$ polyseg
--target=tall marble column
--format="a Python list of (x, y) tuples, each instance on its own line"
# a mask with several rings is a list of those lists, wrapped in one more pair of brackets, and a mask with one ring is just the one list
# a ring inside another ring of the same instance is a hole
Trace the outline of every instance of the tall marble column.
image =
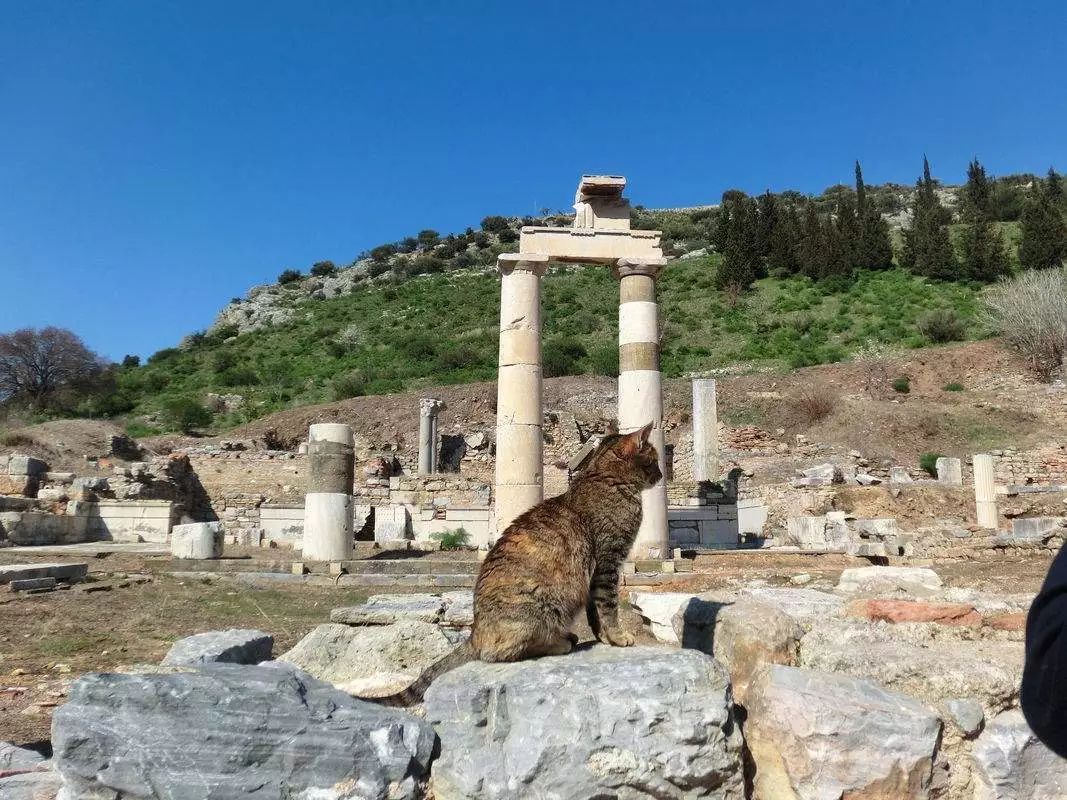
[(995, 482), (994, 461), (992, 456), (987, 454), (976, 454), (973, 458), (973, 466), (976, 502), (976, 513), (978, 525), (985, 529), (996, 530), (998, 526), (998, 514), (995, 496)]
[(418, 475), (428, 475), (438, 471), (438, 413), (446, 407), (442, 401), (432, 398), (425, 398), (420, 401), (419, 455), (418, 462)]
[(494, 498), (497, 536), (518, 516), (543, 500), (541, 324), (541, 280), (547, 267), (548, 256), (533, 254), (503, 254), (498, 257), (501, 283), (499, 354), (496, 421), (496, 456)]
[(697, 482), (716, 481), (719, 477), (719, 464), (717, 406), (717, 385), (715, 379), (693, 379), (692, 384), (693, 467), (693, 480)]
[(308, 453), (309, 465), (307, 492), (305, 502), (305, 521), (303, 537), (303, 558), (310, 561), (338, 561), (351, 559), (353, 554), (353, 505), (352, 492), (354, 472), (354, 450), (352, 429), (347, 424), (312, 424), (309, 429)]
[[(620, 282), (618, 413), (620, 433), (628, 433), (641, 428), (651, 421), (653, 429), (650, 439), (659, 454), (661, 471), (665, 472), (662, 387), (659, 360), (659, 338), (658, 309), (655, 292), (656, 280), (666, 259), (633, 260), (621, 259), (616, 264), (615, 273)], [(642, 493), (643, 513), (641, 527), (630, 555), (630, 559), (666, 558), (668, 554), (667, 496), (665, 479)]]

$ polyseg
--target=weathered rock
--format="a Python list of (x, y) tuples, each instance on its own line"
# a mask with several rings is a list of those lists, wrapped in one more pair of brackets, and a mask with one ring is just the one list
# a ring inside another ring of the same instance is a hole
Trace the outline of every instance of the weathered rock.
[(773, 606), (805, 626), (809, 625), (814, 621), (836, 616), (844, 606), (844, 601), (838, 596), (814, 589), (806, 588), (792, 588), (761, 586), (743, 587), (740, 593), (742, 597), (749, 597), (764, 604)]
[(729, 606), (729, 602), (722, 602), (714, 592), (704, 595), (698, 595), (680, 606), (672, 618), (672, 625), (676, 640), (682, 647), (701, 651), (709, 655), (713, 655), (713, 643), (717, 621), (721, 612)]
[(473, 624), (473, 593), (469, 590), (459, 590), (440, 594), (417, 593), (413, 594), (386, 594), (372, 596), (362, 605), (335, 609), (331, 613), (331, 622), (353, 625), (382, 625), (393, 624), (402, 620), (416, 620), (454, 627), (467, 627)]
[(986, 708), (999, 709), (1008, 707), (1015, 701), (1022, 672), (1023, 652), (1018, 642), (987, 640), (972, 641), (960, 638), (931, 638), (932, 625), (884, 626), (853, 620), (826, 619), (819, 622), (800, 641), (800, 664), (808, 668), (866, 678), (934, 705), (958, 697), (976, 697)]
[(406, 714), (360, 701), (292, 669), (209, 664), (189, 672), (151, 675), (89, 674), (73, 684), (67, 703), (57, 710), (52, 724), (56, 765), (64, 780), (64, 800), (92, 800), (117, 796), (150, 800), (255, 798), (321, 800), (417, 798), (428, 772), (436, 737), (428, 725)]
[(695, 599), (697, 595), (690, 593), (677, 593), (667, 592), (659, 593), (634, 591), (629, 594), (629, 601), (633, 609), (639, 613), (655, 638), (666, 643), (678, 644), (679, 640), (674, 628), (673, 619), (676, 613)]
[(691, 798), (738, 800), (743, 797), (740, 757), (741, 736), (733, 716), (725, 671), (708, 656), (692, 651), (646, 647), (618, 648), (595, 646), (561, 657), (508, 664), (470, 663), (438, 679), (429, 689), (425, 703), (427, 716), (441, 735), (442, 753), (434, 765), (433, 789), (440, 800), (552, 798), (616, 798), (620, 800)]
[(760, 666), (767, 663), (789, 665), (797, 664), (799, 641), (804, 632), (799, 623), (780, 609), (752, 600), (742, 600), (723, 608), (717, 616), (712, 645), (714, 657), (729, 671), (735, 700), (744, 705), (751, 678)]
[(412, 681), (426, 668), (450, 652), (455, 646), (437, 625), (416, 620), (405, 620), (394, 624), (359, 627), (337, 624), (320, 624), (278, 660), (292, 664), (320, 679), (336, 684), (347, 684), (359, 679), (372, 678), (381, 673), (405, 673)]
[(991, 720), (976, 741), (972, 751), (975, 800), (1061, 800), (1067, 796), (1067, 761), (1054, 754), (1035, 737), (1020, 711), (1012, 710), (1000, 713)]
[(52, 771), (45, 771), (21, 772), (0, 778), (0, 797), (4, 800), (54, 800), (61, 789), (62, 783), (60, 776)]
[(191, 559), (217, 559), (222, 557), (223, 551), (224, 528), (222, 522), (214, 522), (192, 523), (174, 526), (171, 535), (171, 553), (174, 558)]
[(59, 581), (71, 582), (81, 580), (87, 575), (88, 563), (36, 563), (4, 565), (0, 567), (0, 585), (15, 580), (23, 580), (48, 577), (54, 578)]
[(1023, 612), (1003, 612), (985, 617), (983, 621), (985, 625), (996, 630), (1007, 631), (1025, 631), (1027, 615)]
[(971, 605), (960, 603), (948, 603), (911, 600), (875, 599), (857, 599), (848, 604), (845, 611), (846, 615), (877, 621), (892, 623), (907, 623), (914, 622), (973, 627), (982, 625), (982, 617)]
[(787, 525), (782, 537), (782, 544), (809, 550), (835, 550), (844, 551), (848, 546), (850, 539), (849, 531), (841, 514), (834, 516), (829, 514), (820, 516), (800, 516), (787, 518)]
[(953, 722), (964, 736), (973, 736), (980, 730), (984, 719), (984, 709), (979, 702), (971, 698), (949, 699), (945, 704), (949, 719)]
[(174, 643), (161, 663), (168, 666), (196, 665), (212, 662), (222, 662), (248, 665), (261, 663), (271, 658), (274, 640), (273, 636), (262, 631), (243, 629), (232, 629), (221, 631), (211, 631), (183, 638)]
[(47, 762), (43, 755), (34, 750), (17, 746), (8, 742), (0, 742), (0, 775), (38, 770)]
[(842, 572), (836, 589), (841, 593), (870, 595), (885, 594), (900, 594), (919, 597), (928, 597), (936, 593), (942, 586), (941, 578), (931, 569), (914, 567), (885, 567), (874, 566), (847, 569)]
[(901, 800), (927, 798), (941, 727), (936, 713), (916, 700), (887, 690), (872, 682), (780, 665), (763, 666), (752, 681), (748, 694), (745, 739), (755, 765), (755, 796), (777, 800), (833, 800), (850, 796), (867, 800)]
[(7, 471), (9, 475), (16, 476), (39, 476), (44, 474), (48, 468), (46, 463), (39, 459), (30, 456), (15, 454), (8, 456), (7, 465)]

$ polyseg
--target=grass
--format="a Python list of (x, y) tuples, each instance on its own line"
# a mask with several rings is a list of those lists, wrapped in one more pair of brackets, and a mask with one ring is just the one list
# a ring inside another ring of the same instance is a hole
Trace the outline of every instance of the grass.
[[(231, 330), (201, 337), (188, 349), (163, 351), (143, 366), (120, 370), (115, 403), (132, 417), (157, 413), (176, 397), (202, 398), (207, 392), (236, 393), (247, 398), (243, 408), (214, 418), (212, 429), (225, 429), (277, 410), (353, 396), (386, 394), (429, 384), (457, 384), (496, 378), (500, 278), (494, 273), (471, 271), (434, 274), (395, 283), (363, 283), (346, 297), (298, 303), (292, 322), (235, 336)], [(744, 363), (752, 368), (780, 370), (844, 360), (868, 338), (910, 348), (930, 343), (919, 331), (918, 320), (934, 310), (952, 311), (969, 339), (988, 335), (977, 320), (977, 290), (968, 284), (932, 282), (898, 269), (859, 273), (852, 285), (840, 291), (802, 277), (758, 280), (751, 291), (737, 299), (714, 289), (717, 255), (671, 263), (658, 281), (662, 326), (661, 364), (667, 378)], [(545, 374), (617, 374), (618, 282), (603, 266), (554, 266), (542, 283)], [(131, 435), (151, 435), (163, 423), (135, 421), (127, 427)]]

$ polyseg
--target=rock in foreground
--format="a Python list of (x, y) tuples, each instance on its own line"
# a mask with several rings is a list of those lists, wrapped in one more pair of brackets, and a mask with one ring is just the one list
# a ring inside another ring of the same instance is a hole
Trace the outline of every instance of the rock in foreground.
[(270, 659), (274, 640), (271, 635), (259, 630), (232, 629), (223, 631), (213, 631), (197, 634), (178, 640), (171, 648), (161, 663), (168, 666), (193, 666), (213, 662), (231, 663), (253, 665)]
[(1004, 712), (995, 717), (976, 741), (972, 754), (974, 762), (975, 800), (1058, 800), (1067, 796), (1067, 761), (1054, 754), (1037, 739), (1018, 710)]
[(53, 744), (57, 767), (64, 780), (64, 800), (92, 800), (116, 796), (149, 800), (235, 800), (239, 798), (328, 800), (417, 798), (428, 769), (436, 737), (428, 725), (408, 715), (356, 700), (302, 673), (287, 668), (209, 664), (190, 672), (146, 675), (90, 674), (73, 684), (68, 702), (56, 712), (53, 722)]
[(745, 737), (755, 765), (755, 797), (779, 800), (838, 800), (845, 797), (872, 800), (918, 800), (928, 797), (932, 768), (940, 736), (940, 721), (934, 712), (916, 700), (887, 690), (871, 682), (774, 664), (760, 670), (748, 689)]
[(426, 694), (426, 713), (442, 738), (442, 753), (434, 765), (433, 788), (438, 800), (521, 800), (525, 798), (616, 798), (620, 800), (689, 798), (742, 799), (741, 735), (733, 717), (726, 672), (708, 656), (691, 650), (595, 646), (564, 656), (510, 664), (470, 663), (438, 679)]

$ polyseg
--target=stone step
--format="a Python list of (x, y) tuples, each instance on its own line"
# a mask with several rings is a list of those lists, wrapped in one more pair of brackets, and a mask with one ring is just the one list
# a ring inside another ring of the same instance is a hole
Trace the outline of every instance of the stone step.
[(0, 584), (39, 578), (53, 578), (58, 581), (70, 582), (83, 579), (88, 573), (88, 563), (35, 563), (33, 564), (17, 564), (0, 566)]

